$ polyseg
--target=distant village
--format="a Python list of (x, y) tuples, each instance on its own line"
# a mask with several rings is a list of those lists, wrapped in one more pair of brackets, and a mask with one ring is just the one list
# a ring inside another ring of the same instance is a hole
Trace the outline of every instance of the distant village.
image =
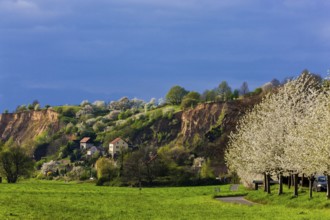
[[(86, 152), (86, 157), (90, 157), (97, 153), (101, 156), (105, 156), (107, 154), (106, 153), (103, 147), (99, 146), (94, 146), (94, 144), (91, 138), (89, 137), (84, 137), (84, 138), (80, 140), (80, 149), (82, 152)], [(109, 143), (109, 147), (108, 154), (114, 159), (116, 159), (118, 155), (122, 152), (126, 151), (130, 148), (132, 149), (137, 148), (130, 145), (125, 141), (119, 137)]]

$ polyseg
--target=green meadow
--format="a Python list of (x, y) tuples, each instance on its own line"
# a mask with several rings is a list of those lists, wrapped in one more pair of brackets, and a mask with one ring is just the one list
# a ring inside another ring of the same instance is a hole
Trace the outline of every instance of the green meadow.
[[(315, 197), (311, 200), (308, 199), (308, 192), (300, 192), (299, 198), (293, 198), (288, 190), (283, 196), (267, 195), (261, 191), (249, 191), (240, 186), (239, 192), (229, 192), (229, 185), (221, 186), (183, 187), (145, 188), (141, 189), (125, 187), (98, 187), (91, 183), (70, 183), (51, 181), (40, 181), (32, 180), (20, 182), (16, 184), (0, 183), (0, 219), (124, 219), (220, 219), (327, 219), (330, 215), (330, 203), (325, 198), (325, 193), (314, 193)], [(250, 206), (225, 203), (214, 199), (215, 196), (235, 195), (246, 194), (248, 198), (263, 203)], [(216, 192), (214, 188), (220, 188), (220, 192)]]

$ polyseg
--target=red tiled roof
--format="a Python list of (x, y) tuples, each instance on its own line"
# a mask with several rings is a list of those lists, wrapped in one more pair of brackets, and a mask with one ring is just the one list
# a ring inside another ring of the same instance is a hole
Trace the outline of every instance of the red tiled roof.
[(90, 141), (90, 137), (85, 137), (79, 142), (82, 143), (86, 143)]
[(111, 142), (110, 143), (110, 144), (114, 144), (121, 140), (122, 140), (122, 139), (118, 137), (119, 138), (117, 138)]

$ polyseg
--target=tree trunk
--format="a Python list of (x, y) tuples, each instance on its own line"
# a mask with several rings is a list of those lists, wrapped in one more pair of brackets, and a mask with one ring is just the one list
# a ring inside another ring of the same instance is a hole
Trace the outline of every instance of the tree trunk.
[(309, 177), (309, 198), (311, 199), (312, 198), (313, 186), (313, 178), (311, 177)]
[(289, 174), (288, 179), (288, 189), (292, 188), (291, 187), (291, 174)]
[(267, 175), (268, 174), (264, 173), (264, 192), (267, 192)]
[(327, 181), (327, 199), (330, 199), (330, 175), (328, 174), (326, 175)]
[(301, 185), (302, 188), (304, 185), (304, 174), (302, 174)]
[(298, 197), (298, 174), (294, 174), (294, 196), (297, 197)]
[(292, 174), (291, 177), (291, 186), (294, 186), (295, 183), (294, 178), (294, 174)]
[(283, 193), (283, 175), (281, 174), (279, 174), (279, 188), (278, 195), (284, 194)]
[(267, 193), (270, 194), (271, 193), (270, 184), (270, 174), (267, 174), (267, 179), (266, 177), (267, 181)]

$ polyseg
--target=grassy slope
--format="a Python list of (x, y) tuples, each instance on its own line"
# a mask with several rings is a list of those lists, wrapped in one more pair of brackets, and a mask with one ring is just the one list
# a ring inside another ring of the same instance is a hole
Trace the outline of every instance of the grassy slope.
[[(136, 188), (98, 187), (91, 184), (79, 184), (58, 182), (36, 181), (29, 181), (12, 185), (6, 184), (0, 184), (0, 219), (81, 219), (85, 218), (96, 219), (316, 219), (327, 218), (330, 214), (330, 210), (324, 209), (286, 208), (283, 204), (267, 205), (256, 205), (252, 207), (241, 205), (223, 203), (213, 199), (214, 193), (214, 186), (200, 187), (158, 188), (145, 188), (140, 191)], [(228, 194), (229, 186), (220, 186), (221, 190), (220, 195)]]

